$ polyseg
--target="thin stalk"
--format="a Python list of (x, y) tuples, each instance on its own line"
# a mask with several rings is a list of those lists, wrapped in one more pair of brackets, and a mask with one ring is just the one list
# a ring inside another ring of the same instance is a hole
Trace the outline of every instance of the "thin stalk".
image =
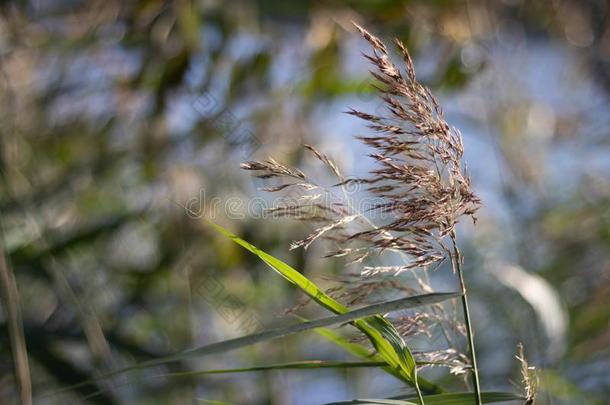
[(424, 399), (422, 393), (418, 384), (418, 382), (417, 369), (415, 368), (414, 382), (420, 405), (425, 405)]
[(22, 320), (21, 313), (19, 306), (19, 297), (15, 277), (5, 257), (3, 245), (0, 234), (0, 283), (2, 300), (5, 308), (7, 320), (7, 324), (14, 363), (14, 368), (15, 376), (19, 390), (20, 399), (22, 404), (27, 405), (32, 405), (32, 387)]
[(461, 264), (462, 260), (461, 254), (457, 246), (455, 230), (452, 230), (450, 235), (453, 246), (453, 253), (451, 256), (451, 260), (453, 271), (458, 274), (461, 292), (461, 299), (466, 326), (469, 349), (472, 365), (473, 381), (476, 405), (481, 405), (482, 403), (479, 376), (472, 326), (468, 302), (466, 285), (464, 280), (462, 268)]

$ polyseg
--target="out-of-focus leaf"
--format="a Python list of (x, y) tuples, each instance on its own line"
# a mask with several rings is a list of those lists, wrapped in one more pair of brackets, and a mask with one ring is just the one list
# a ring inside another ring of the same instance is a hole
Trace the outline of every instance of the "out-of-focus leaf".
[(200, 21), (198, 13), (194, 9), (190, 1), (183, 1), (179, 3), (178, 18), (178, 22), (184, 41), (188, 48), (192, 51), (196, 50), (199, 43), (199, 35)]
[(267, 76), (271, 62), (271, 56), (266, 52), (258, 52), (245, 60), (238, 63), (232, 68), (229, 89), (229, 95), (231, 98), (235, 98), (241, 95), (249, 86), (251, 87), (255, 85), (258, 86), (266, 82)]
[(606, 403), (603, 400), (596, 398), (592, 395), (579, 389), (576, 385), (565, 378), (555, 371), (544, 370), (539, 373), (540, 381), (540, 389), (550, 394), (554, 397), (571, 404), (594, 405), (602, 405)]
[(468, 81), (470, 75), (466, 73), (463, 69), (462, 64), (459, 58), (453, 58), (448, 63), (444, 72), (439, 80), (439, 87), (445, 89), (450, 89), (454, 90), (463, 87)]

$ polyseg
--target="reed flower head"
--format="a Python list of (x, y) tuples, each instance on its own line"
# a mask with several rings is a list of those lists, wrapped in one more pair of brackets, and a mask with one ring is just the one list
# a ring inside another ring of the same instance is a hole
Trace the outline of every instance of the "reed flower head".
[[(334, 179), (333, 185), (325, 187), (302, 171), (272, 160), (246, 162), (241, 165), (243, 169), (255, 172), (256, 177), (275, 182), (262, 190), (281, 193), (282, 197), (267, 212), (273, 216), (290, 218), (311, 224), (313, 229), (304, 239), (292, 243), (291, 248), (307, 247), (320, 238), (330, 241), (333, 248), (325, 257), (346, 257), (349, 264), (359, 265), (359, 274), (347, 273), (340, 277), (338, 285), (326, 293), (349, 306), (374, 302), (385, 299), (391, 294), (416, 294), (420, 291), (433, 292), (426, 277), (418, 276), (418, 270), (436, 266), (446, 259), (459, 260), (459, 254), (454, 243), (454, 228), (462, 216), (474, 217), (480, 202), (471, 189), (470, 181), (462, 165), (463, 147), (460, 133), (446, 123), (441, 108), (429, 89), (417, 81), (412, 60), (405, 46), (396, 39), (395, 44), (402, 57), (402, 69), (394, 64), (384, 43), (361, 27), (356, 25), (362, 36), (372, 46), (372, 53), (363, 55), (374, 65), (371, 73), (376, 82), (375, 86), (385, 107), (382, 113), (374, 114), (352, 109), (348, 113), (366, 121), (375, 134), (356, 137), (370, 148), (374, 166), (365, 177), (357, 178), (344, 176), (332, 160), (312, 146), (305, 145), (306, 149), (323, 164)], [(454, 317), (448, 316), (442, 304), (434, 304), (425, 312), (413, 312), (389, 318), (403, 337), (430, 338), (439, 328), (449, 345), (453, 347), (452, 332), (465, 335), (465, 326)], [(450, 367), (453, 373), (460, 374), (469, 368), (468, 359), (453, 348), (415, 354), (418, 359)], [(353, 184), (362, 185), (375, 201), (362, 210), (353, 202), (347, 191)], [(402, 260), (398, 264), (382, 265), (372, 259), (386, 252), (397, 252)], [(412, 287), (389, 275), (396, 275), (409, 270), (418, 282)], [(451, 238), (453, 250), (444, 242), (447, 237)], [(305, 303), (301, 303), (289, 311), (299, 310)]]
[[(375, 115), (353, 109), (347, 112), (366, 121), (375, 134), (357, 137), (372, 149), (370, 156), (377, 163), (367, 177), (345, 179), (331, 160), (311, 146), (306, 146), (338, 179), (336, 189), (354, 183), (364, 185), (377, 199), (365, 212), (354, 211), (347, 202), (320, 203), (321, 197), (331, 192), (312, 182), (299, 170), (286, 167), (271, 159), (264, 162), (249, 162), (242, 164), (243, 169), (257, 171), (260, 178), (282, 178), (291, 182), (266, 189), (274, 192), (295, 187), (305, 192), (317, 191), (312, 194), (303, 194), (301, 199), (271, 209), (275, 214), (322, 223), (304, 239), (293, 243), (292, 247), (307, 247), (314, 241), (323, 236), (330, 238), (339, 245), (339, 249), (331, 252), (327, 256), (352, 256), (352, 262), (360, 262), (374, 253), (389, 251), (399, 252), (409, 258), (400, 266), (366, 266), (361, 270), (364, 275), (383, 273), (397, 274), (406, 270), (430, 266), (439, 263), (450, 254), (442, 240), (454, 230), (456, 224), (463, 215), (474, 217), (480, 202), (471, 189), (470, 181), (462, 165), (463, 147), (460, 132), (446, 123), (441, 108), (429, 89), (417, 81), (412, 60), (405, 46), (396, 39), (395, 44), (402, 57), (404, 65), (402, 69), (393, 63), (384, 42), (356, 24), (361, 35), (371, 44), (372, 52), (364, 55), (374, 67), (370, 74), (378, 81), (376, 87), (385, 105), (384, 113)], [(375, 225), (367, 216), (371, 212), (381, 213), (390, 220)]]

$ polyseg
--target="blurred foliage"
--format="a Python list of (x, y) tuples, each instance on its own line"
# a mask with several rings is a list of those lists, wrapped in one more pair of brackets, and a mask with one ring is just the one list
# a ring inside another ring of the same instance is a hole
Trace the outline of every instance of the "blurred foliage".
[[(501, 388), (518, 378), (518, 363), (495, 362), (499, 358), (512, 358), (517, 341), (523, 341), (535, 364), (545, 368), (540, 403), (594, 403), (610, 396), (610, 305), (610, 185), (608, 164), (586, 165), (596, 154), (608, 152), (608, 95), (610, 91), (610, 34), (607, 1), (325, 1), (45, 1), (2, 1), (0, 21), (1, 160), (2, 180), (0, 207), (5, 253), (16, 276), (35, 395), (41, 395), (133, 362), (166, 355), (185, 348), (248, 333), (240, 316), (270, 326), (302, 297), (262, 269), (258, 261), (209, 231), (198, 218), (190, 218), (179, 203), (227, 223), (225, 202), (238, 195), (247, 198), (255, 193), (238, 166), (240, 160), (273, 153), (296, 165), (304, 159), (298, 146), (304, 142), (334, 145), (350, 165), (342, 142), (320, 116), (372, 99), (365, 65), (360, 62), (351, 20), (361, 21), (383, 37), (399, 36), (410, 47), (423, 80), (449, 99), (457, 99), (464, 120), (484, 135), (471, 143), (489, 143), (495, 156), (472, 155), (473, 167), (481, 159), (502, 169), (502, 183), (483, 192), (487, 208), (466, 252), (478, 300), (478, 328), (485, 387)], [(309, 403), (289, 374), (268, 372), (245, 375), (159, 379), (149, 370), (109, 383), (80, 387), (40, 402), (153, 403), (191, 403), (195, 397), (240, 403)], [(518, 78), (506, 77), (493, 63), (495, 54), (518, 48), (523, 42), (561, 49), (577, 58), (576, 83), (593, 88), (584, 101), (571, 93), (548, 92), (567, 101), (548, 112), (539, 93), (519, 93)], [(517, 291), (501, 284), (493, 272), (485, 272), (490, 253), (541, 278), (558, 294), (569, 318), (565, 350), (548, 356), (543, 317)], [(229, 219), (239, 235), (317, 279), (340, 273), (341, 263), (319, 261), (316, 250), (288, 252), (288, 243), (302, 235), (304, 229), (281, 222), (234, 217)], [(287, 361), (302, 357), (341, 356), (310, 334), (215, 359), (214, 368)], [(325, 384), (327, 401), (368, 395), (371, 378), (368, 370), (324, 374), (345, 390), (335, 393)], [(17, 395), (4, 308), (1, 320), (0, 394), (3, 403), (16, 402)], [(174, 364), (169, 371), (196, 370), (201, 364)], [(551, 115), (553, 126), (547, 135), (539, 124)], [(565, 154), (578, 161), (570, 167), (560, 165)], [(459, 96), (480, 88), (477, 101)], [(444, 383), (460, 387), (461, 382), (449, 376)], [(361, 390), (344, 381), (363, 380)], [(319, 381), (302, 377), (311, 390)]]

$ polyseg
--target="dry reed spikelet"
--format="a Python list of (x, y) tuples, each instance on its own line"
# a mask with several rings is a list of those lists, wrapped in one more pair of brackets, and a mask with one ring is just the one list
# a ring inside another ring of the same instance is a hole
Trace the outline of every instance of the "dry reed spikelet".
[(468, 357), (454, 349), (450, 348), (446, 349), (424, 352), (415, 352), (414, 355), (418, 357), (418, 361), (431, 363), (427, 365), (430, 367), (441, 366), (450, 368), (450, 373), (454, 375), (465, 375), (467, 370), (471, 368)]
[(530, 365), (524, 354), (524, 348), (522, 343), (519, 343), (517, 347), (518, 347), (518, 355), (515, 356), (520, 363), (521, 367), (521, 375), (523, 388), (526, 400), (526, 404), (534, 404), (535, 402), (539, 384), (539, 378), (538, 373), (536, 367)]

